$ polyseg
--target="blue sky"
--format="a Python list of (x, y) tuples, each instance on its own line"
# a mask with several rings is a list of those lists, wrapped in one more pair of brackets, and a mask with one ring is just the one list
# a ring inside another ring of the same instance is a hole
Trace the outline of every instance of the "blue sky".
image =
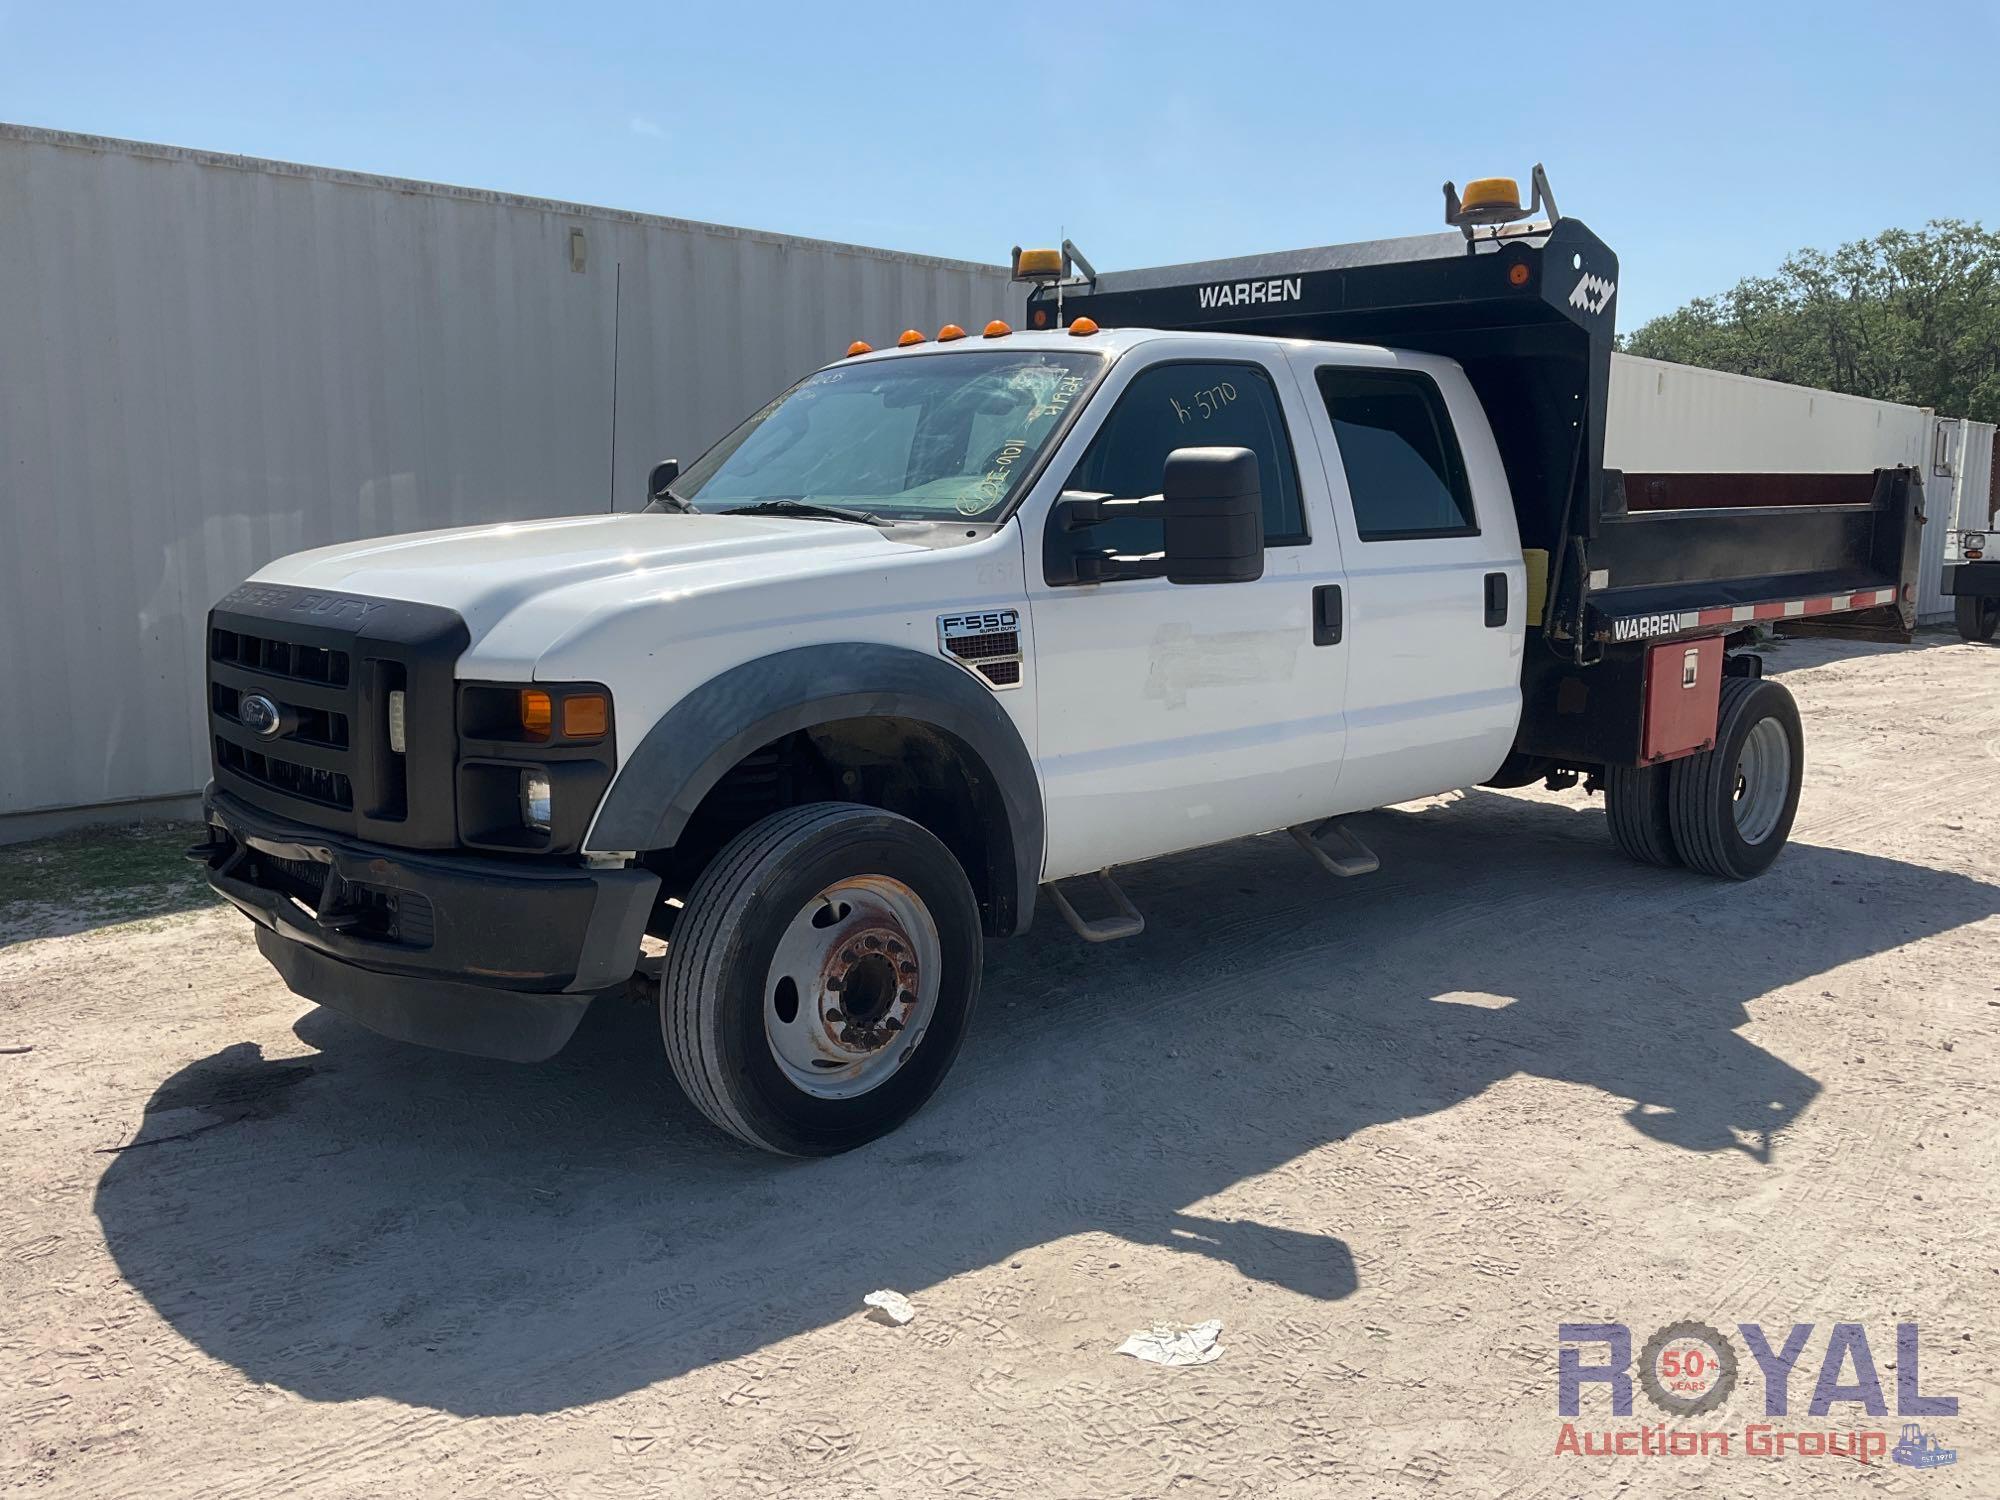
[(0, 120), (389, 173), (993, 262), (1014, 242), (1053, 243), (1064, 227), (1102, 269), (1423, 231), (1439, 225), (1441, 181), (1548, 166), (1560, 203), (1619, 251), (1624, 325), (1770, 268), (1785, 254), (1935, 217), (2000, 218), (2000, 4), (1591, 3), (1173, 4), (694, 5), (510, 6), (54, 5), (0, 0)]

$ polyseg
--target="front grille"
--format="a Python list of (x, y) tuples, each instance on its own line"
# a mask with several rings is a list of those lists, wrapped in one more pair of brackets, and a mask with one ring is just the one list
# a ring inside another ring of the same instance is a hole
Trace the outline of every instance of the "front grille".
[(345, 811), (351, 811), (354, 804), (352, 778), (344, 773), (303, 765), (277, 755), (252, 750), (218, 736), (215, 742), (218, 767), (235, 772), (283, 794)]
[[(294, 706), (296, 725), (292, 737), (304, 743), (336, 749), (345, 749), (350, 747), (350, 720), (346, 713), (329, 709), (307, 706)], [(211, 683), (211, 709), (215, 714), (241, 724), (240, 707), (243, 691), (224, 683)]]
[[(346, 828), (359, 808), (363, 752), (373, 747), (362, 744), (363, 664), (352, 649), (349, 634), (318, 623), (232, 619), (219, 612), (209, 631), (209, 708), (217, 780), (241, 794), (252, 789), (271, 795), (252, 799), (313, 825)], [(254, 694), (277, 708), (277, 725), (261, 733), (243, 716), (243, 703)]]
[[(208, 619), (207, 707), (217, 789), (262, 810), (313, 828), (410, 848), (449, 848), (457, 842), (453, 777), (457, 758), (454, 667), (470, 636), (458, 614), (439, 606), (266, 583), (248, 583), (219, 601)], [(388, 704), (394, 693), (405, 694), (407, 735), (401, 752), (389, 744)], [(269, 701), (249, 714), (243, 708), (252, 695)]]
[(346, 651), (219, 628), (212, 632), (211, 659), (241, 667), (263, 675), (283, 677), (295, 681), (321, 683), (339, 688), (349, 684), (351, 658)]

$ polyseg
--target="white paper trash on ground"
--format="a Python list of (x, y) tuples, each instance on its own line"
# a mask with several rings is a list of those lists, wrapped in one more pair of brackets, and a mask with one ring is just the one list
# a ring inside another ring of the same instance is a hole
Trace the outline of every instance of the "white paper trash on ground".
[(909, 1299), (895, 1290), (882, 1289), (866, 1294), (863, 1302), (873, 1310), (870, 1315), (880, 1321), (896, 1326), (906, 1325), (914, 1319), (916, 1311)]
[(1116, 1352), (1170, 1367), (1211, 1363), (1222, 1355), (1223, 1349), (1217, 1342), (1222, 1325), (1218, 1318), (1191, 1327), (1163, 1324), (1131, 1335)]

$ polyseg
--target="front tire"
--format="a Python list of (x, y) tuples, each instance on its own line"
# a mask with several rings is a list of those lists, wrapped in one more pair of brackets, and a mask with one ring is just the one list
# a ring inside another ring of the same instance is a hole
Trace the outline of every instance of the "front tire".
[(1803, 776), (1803, 733), (1795, 701), (1783, 685), (1762, 679), (1726, 678), (1721, 684), (1716, 744), (1711, 750), (1671, 762), (1669, 806), (1674, 846), (1685, 864), (1706, 874), (1736, 880), (1752, 879), (1768, 868), (1786, 843), (1796, 812)]
[(1959, 595), (1955, 599), (1955, 623), (1962, 640), (1971, 643), (1991, 641), (2000, 625), (2000, 599), (1978, 596)]
[(943, 843), (908, 818), (858, 804), (818, 803), (781, 811), (754, 824), (725, 846), (698, 878), (677, 920), (661, 978), (661, 1026), (670, 1066), (690, 1100), (716, 1125), (755, 1147), (785, 1155), (826, 1156), (855, 1148), (896, 1128), (931, 1096), (958, 1053), (977, 997), (984, 951), (977, 902), (964, 871)]

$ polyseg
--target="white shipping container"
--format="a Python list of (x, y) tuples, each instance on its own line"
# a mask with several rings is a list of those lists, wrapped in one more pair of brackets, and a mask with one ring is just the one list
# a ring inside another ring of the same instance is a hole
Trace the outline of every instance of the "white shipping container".
[(855, 337), (891, 341), (904, 326), (979, 325), (1021, 303), (1003, 268), (434, 184), (0, 124), (0, 696), (62, 732), (0, 734), (0, 839), (36, 832), (35, 811), (186, 796), (208, 776), (201, 636), (209, 604), (266, 561), (292, 551), (371, 535), (643, 504), (647, 469), (662, 455), (690, 459), (792, 381), (840, 354)]
[(1612, 357), (1606, 436), (1605, 465), (1631, 472), (1855, 473), (1902, 465), (1925, 467), (1932, 448), (1932, 416), (1926, 409), (1616, 353)]

